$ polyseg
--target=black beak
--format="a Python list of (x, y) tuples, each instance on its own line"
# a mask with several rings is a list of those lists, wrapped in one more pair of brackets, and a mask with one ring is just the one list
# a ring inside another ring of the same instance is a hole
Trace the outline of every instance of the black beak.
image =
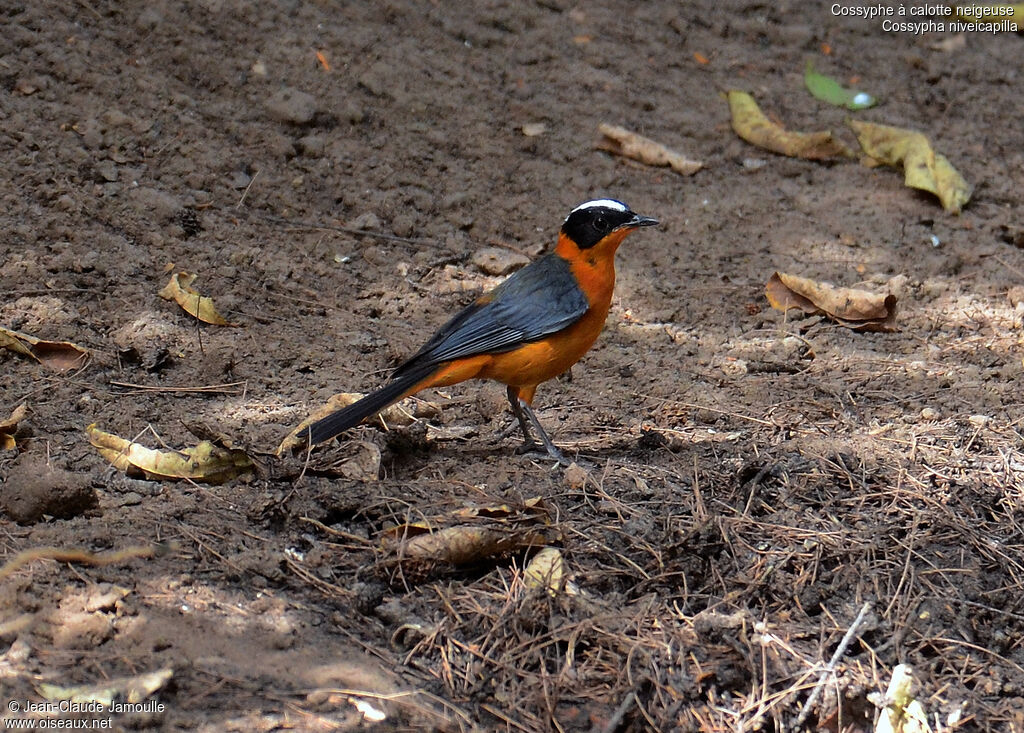
[(631, 228), (654, 226), (658, 225), (660, 222), (655, 218), (634, 214), (632, 218), (626, 222), (623, 226)]

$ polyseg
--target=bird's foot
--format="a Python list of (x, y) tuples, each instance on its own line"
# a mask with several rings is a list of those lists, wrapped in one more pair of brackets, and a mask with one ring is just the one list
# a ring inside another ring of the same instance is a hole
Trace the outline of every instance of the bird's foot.
[(571, 465), (573, 461), (568, 460), (556, 446), (552, 445), (545, 446), (531, 440), (523, 443), (516, 450), (517, 455), (534, 454), (544, 454), (555, 460), (561, 467), (567, 467)]

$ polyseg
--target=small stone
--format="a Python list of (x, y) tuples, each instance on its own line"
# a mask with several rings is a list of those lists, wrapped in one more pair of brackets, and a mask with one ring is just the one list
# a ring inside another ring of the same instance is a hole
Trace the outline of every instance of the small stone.
[(376, 231), (381, 231), (381, 222), (378, 216), (372, 212), (365, 212), (348, 223), (348, 227), (359, 230)]
[(100, 148), (103, 144), (103, 135), (101, 131), (99, 122), (93, 119), (89, 119), (75, 125), (73, 129), (77, 131), (81, 137), (81, 141), (85, 148), (92, 150)]
[(135, 22), (136, 28), (142, 31), (151, 31), (160, 26), (164, 19), (162, 12), (152, 4), (148, 4), (138, 15)]
[(401, 72), (396, 73), (394, 69), (388, 62), (381, 60), (376, 62), (358, 78), (358, 84), (375, 96), (382, 97), (386, 96), (392, 88), (396, 78)]
[(977, 414), (968, 417), (968, 422), (977, 429), (984, 429), (992, 420), (991, 416)]
[(45, 89), (49, 86), (49, 77), (41, 75), (30, 75), (21, 77), (15, 82), (15, 90), (22, 95), (28, 96)]
[(473, 264), (484, 273), (490, 275), (505, 275), (524, 266), (529, 263), (529, 258), (519, 253), (496, 247), (486, 247), (475, 252), (472, 258)]
[(235, 170), (229, 175), (228, 183), (234, 190), (243, 190), (249, 186), (253, 179), (249, 174), (241, 170)]
[(309, 135), (299, 139), (296, 144), (298, 151), (309, 157), (318, 157), (322, 155), (325, 149), (326, 141), (324, 137), (319, 135)]
[(410, 237), (416, 232), (416, 223), (414, 218), (410, 215), (406, 213), (400, 213), (395, 216), (391, 223), (391, 230), (396, 236), (403, 237)]
[(142, 504), (143, 500), (143, 496), (137, 492), (131, 491), (121, 496), (118, 506), (133, 506)]
[(104, 161), (96, 164), (96, 172), (105, 182), (116, 182), (118, 179), (118, 172), (116, 164), (111, 161)]
[(910, 278), (905, 274), (898, 274), (888, 279), (886, 283), (886, 288), (888, 292), (894, 295), (901, 300), (905, 299), (910, 283)]
[(352, 124), (357, 124), (364, 121), (366, 114), (362, 106), (355, 100), (347, 99), (341, 106), (339, 113), (340, 117)]
[(131, 592), (126, 588), (106, 583), (102, 583), (91, 591), (85, 601), (84, 610), (88, 613), (93, 613), (99, 611), (110, 612), (114, 611), (117, 603)]
[(731, 358), (733, 359), (728, 359), (721, 364), (721, 371), (728, 376), (741, 376), (748, 373), (749, 369), (747, 360)]
[(1024, 302), (1024, 285), (1015, 285), (1008, 290), (1008, 298), (1011, 305), (1015, 308)]
[(313, 118), (317, 110), (316, 100), (312, 95), (290, 87), (279, 90), (266, 101), (266, 107), (271, 117), (277, 121), (300, 125), (308, 124)]
[(46, 516), (68, 519), (87, 512), (97, 505), (97, 497), (86, 476), (65, 471), (48, 464), (44, 457), (24, 454), (7, 474), (6, 480), (0, 481), (0, 506), (9, 517), (20, 523), (33, 523)]
[(119, 110), (112, 108), (103, 113), (100, 120), (108, 127), (117, 127), (126, 126), (131, 124), (131, 119), (124, 113)]
[(564, 474), (565, 484), (574, 490), (580, 490), (585, 487), (586, 482), (588, 475), (587, 471), (576, 463), (572, 462), (565, 470)]
[(923, 420), (936, 420), (939, 416), (938, 412), (934, 409), (929, 407), (924, 407), (921, 411), (920, 415)]

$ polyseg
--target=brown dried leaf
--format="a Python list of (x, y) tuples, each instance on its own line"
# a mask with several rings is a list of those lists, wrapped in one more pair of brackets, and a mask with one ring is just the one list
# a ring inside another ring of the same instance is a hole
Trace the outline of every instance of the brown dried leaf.
[(180, 452), (155, 450), (98, 429), (93, 424), (86, 429), (91, 444), (99, 450), (100, 454), (118, 469), (131, 475), (142, 475), (151, 480), (168, 480), (189, 479), (211, 484), (221, 484), (241, 475), (253, 472), (255, 467), (252, 461), (244, 451), (219, 447), (207, 440)]
[(693, 175), (704, 166), (702, 162), (691, 160), (657, 142), (621, 127), (602, 123), (597, 127), (603, 138), (596, 144), (597, 148), (653, 166), (666, 166), (685, 176)]
[(765, 116), (749, 93), (736, 90), (729, 90), (727, 96), (732, 116), (732, 125), (735, 132), (742, 138), (752, 144), (783, 155), (816, 160), (834, 157), (853, 157), (853, 152), (839, 141), (834, 139), (830, 131), (813, 132), (809, 133), (790, 131), (775, 123)]
[(824, 315), (853, 330), (872, 331), (895, 331), (894, 325), (897, 297), (893, 294), (878, 294), (863, 290), (839, 287), (786, 273), (775, 272), (766, 284), (765, 293), (772, 307), (784, 312), (794, 307), (810, 315)]
[[(444, 563), (456, 566), (464, 566), (504, 552), (547, 544), (547, 539), (542, 533), (533, 531), (510, 531), (479, 526), (461, 525), (424, 533), (421, 525), (401, 525), (388, 533), (400, 539), (394, 551), (403, 560), (414, 562)], [(418, 534), (410, 537), (414, 531)]]
[(227, 321), (216, 309), (211, 298), (202, 295), (191, 286), (198, 275), (182, 271), (173, 274), (169, 282), (158, 294), (164, 299), (174, 301), (188, 313), (199, 320), (213, 325), (234, 326), (239, 325)]
[(534, 497), (524, 501), (521, 505), (512, 506), (508, 504), (494, 505), (482, 507), (468, 507), (457, 510), (453, 513), (457, 518), (464, 519), (484, 518), (489, 520), (508, 521), (527, 519), (533, 521), (538, 520), (547, 521), (550, 513), (549, 509), (542, 497)]
[(90, 356), (87, 350), (70, 342), (47, 341), (0, 327), (0, 348), (5, 348), (29, 357), (56, 371), (67, 371), (83, 366)]
[(7, 419), (0, 421), (0, 450), (12, 450), (16, 448), (16, 444), (14, 435), (17, 430), (19, 422), (24, 419), (27, 409), (25, 404), (21, 404), (16, 407)]

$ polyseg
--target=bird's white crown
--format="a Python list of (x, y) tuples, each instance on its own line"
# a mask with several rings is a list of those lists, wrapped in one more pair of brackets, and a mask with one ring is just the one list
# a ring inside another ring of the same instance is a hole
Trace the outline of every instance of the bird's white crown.
[(589, 201), (579, 205), (570, 212), (570, 216), (574, 213), (585, 209), (602, 207), (622, 212), (628, 211), (628, 207), (624, 204), (618, 201), (610, 199), (598, 199)]

